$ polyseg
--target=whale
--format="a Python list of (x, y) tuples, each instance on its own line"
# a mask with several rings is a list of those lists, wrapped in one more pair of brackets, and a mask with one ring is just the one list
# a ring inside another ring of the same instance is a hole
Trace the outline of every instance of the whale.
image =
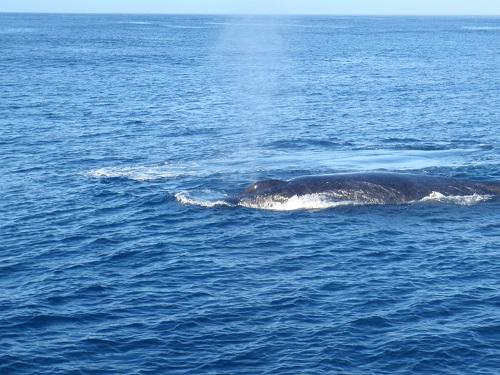
[(290, 180), (283, 180), (273, 179), (258, 181), (253, 183), (232, 199), (233, 203), (253, 207), (260, 207), (275, 203), (281, 203), (302, 197), (313, 197), (326, 199), (330, 202), (349, 202), (359, 204), (404, 204), (421, 201), (433, 196), (446, 197), (482, 197), (486, 199), (500, 196), (500, 181), (471, 181), (454, 178), (400, 173), (374, 173), (352, 173), (298, 177)]

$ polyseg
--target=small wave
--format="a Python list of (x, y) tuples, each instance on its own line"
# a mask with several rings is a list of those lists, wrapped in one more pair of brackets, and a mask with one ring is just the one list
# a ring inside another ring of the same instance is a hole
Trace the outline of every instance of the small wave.
[(230, 207), (234, 206), (234, 205), (222, 199), (217, 199), (213, 200), (209, 199), (196, 198), (191, 196), (186, 192), (175, 193), (175, 197), (178, 202), (184, 205), (191, 205), (205, 207), (209, 208), (218, 207), (224, 207), (222, 206)]
[(23, 33), (30, 33), (35, 32), (38, 30), (36, 28), (20, 27), (16, 28), (14, 28), (0, 29), (0, 34), (4, 34)]
[(205, 22), (206, 25), (226, 26), (249, 27), (283, 27), (296, 28), (319, 29), (346, 29), (351, 28), (351, 26), (345, 25), (341, 25), (309, 24), (287, 23), (265, 22)]
[(119, 22), (117, 23), (124, 24), (141, 25), (152, 25), (152, 23), (151, 22), (143, 21), (126, 21), (124, 22)]
[(269, 24), (267, 23), (247, 23), (229, 22), (205, 22), (206, 25), (228, 26), (244, 26), (242, 27), (251, 26), (269, 26)]
[(156, 180), (176, 178), (187, 174), (187, 172), (182, 168), (166, 165), (159, 166), (148, 166), (126, 167), (117, 167), (101, 168), (89, 171), (84, 173), (85, 176), (93, 178), (102, 178), (109, 179), (120, 178), (138, 181), (152, 181)]
[(478, 31), (491, 31), (500, 30), (500, 26), (466, 26), (461, 29), (467, 30)]
[(274, 149), (305, 149), (306, 147), (317, 148), (321, 148), (328, 149), (337, 148), (343, 146), (351, 146), (354, 144), (345, 140), (344, 142), (338, 141), (317, 139), (299, 139), (295, 140), (280, 140), (271, 142), (266, 145)]
[(172, 28), (181, 29), (205, 29), (208, 27), (200, 26), (183, 25), (167, 24), (161, 24), (162, 27)]
[(491, 195), (485, 195), (475, 194), (463, 196), (446, 196), (441, 193), (437, 192), (432, 192), (430, 195), (423, 198), (418, 201), (423, 203), (427, 202), (431, 202), (448, 203), (460, 205), (472, 205), (486, 201), (491, 199), (494, 197)]

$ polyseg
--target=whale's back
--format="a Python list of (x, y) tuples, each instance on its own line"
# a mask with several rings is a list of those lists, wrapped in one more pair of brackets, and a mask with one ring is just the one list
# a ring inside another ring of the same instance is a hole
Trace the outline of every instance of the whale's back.
[(288, 182), (282, 180), (272, 179), (266, 180), (258, 181), (254, 183), (244, 190), (243, 195), (250, 195), (265, 194), (272, 190), (282, 186)]
[(344, 174), (309, 176), (300, 177), (289, 181), (275, 180), (258, 181), (250, 186), (243, 192), (241, 196), (253, 199), (261, 197), (268, 197), (273, 196), (281, 199), (314, 194), (326, 194), (339, 200), (346, 200), (364, 203), (402, 203), (420, 200), (433, 194), (438, 193), (448, 196), (465, 196), (477, 194), (488, 195), (500, 195), (500, 183), (494, 182), (488, 182), (468, 181), (444, 177), (391, 173), (353, 173), (351, 174)]

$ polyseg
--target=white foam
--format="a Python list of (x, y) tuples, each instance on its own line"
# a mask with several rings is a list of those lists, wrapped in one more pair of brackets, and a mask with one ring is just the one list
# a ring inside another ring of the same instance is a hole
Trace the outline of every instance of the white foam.
[[(255, 209), (275, 211), (319, 210), (345, 206), (376, 205), (380, 205), (385, 204), (380, 201), (363, 199), (358, 201), (350, 200), (341, 200), (334, 195), (328, 194), (315, 194), (295, 195), (291, 197), (274, 196), (264, 197), (260, 197), (253, 199), (243, 199), (236, 204), (233, 204), (221, 198), (204, 198), (192, 197), (186, 192), (182, 192), (175, 195), (178, 202), (185, 205), (193, 205), (210, 208), (224, 206), (231, 207), (238, 206)], [(447, 196), (437, 192), (432, 192), (430, 195), (419, 200), (409, 203), (432, 203), (432, 202), (462, 205), (471, 205), (486, 201), (493, 197), (490, 195), (485, 195), (475, 194), (463, 196)]]
[(232, 203), (227, 201), (225, 196), (216, 195), (212, 192), (205, 192), (202, 198), (198, 193), (196, 197), (185, 191), (175, 194), (175, 197), (178, 202), (184, 205), (192, 205), (209, 208), (225, 206), (230, 207), (238, 206), (255, 209), (278, 211), (313, 210), (317, 210), (343, 206), (366, 204), (370, 203), (357, 202), (344, 200), (344, 201), (335, 200), (334, 196), (327, 194), (308, 194), (299, 196), (297, 195), (290, 197), (273, 196), (265, 197), (259, 197), (255, 199), (243, 199), (236, 203)]
[(224, 200), (218, 199), (214, 200), (198, 198), (191, 197), (187, 192), (181, 192), (176, 194), (175, 193), (175, 197), (178, 202), (184, 205), (191, 205), (204, 207), (211, 208), (216, 207), (225, 206), (229, 207), (233, 205), (228, 202)]
[(439, 192), (433, 192), (428, 196), (423, 198), (418, 202), (432, 202), (449, 203), (461, 205), (471, 205), (483, 202), (488, 200), (492, 198), (492, 195), (484, 195), (476, 194), (461, 196), (446, 196)]
[(330, 195), (326, 194), (307, 194), (303, 195), (295, 195), (291, 197), (278, 197), (280, 196), (265, 197), (254, 200), (242, 200), (239, 205), (250, 208), (278, 211), (312, 210), (316, 210), (325, 209), (343, 206), (348, 206), (364, 204), (369, 204), (365, 203), (346, 200), (342, 201), (336, 200)]
[(152, 181), (162, 179), (169, 179), (179, 177), (187, 174), (187, 172), (182, 168), (166, 165), (161, 165), (157, 166), (146, 166), (124, 167), (118, 167), (100, 168), (83, 173), (88, 177), (95, 178), (123, 178), (138, 181)]

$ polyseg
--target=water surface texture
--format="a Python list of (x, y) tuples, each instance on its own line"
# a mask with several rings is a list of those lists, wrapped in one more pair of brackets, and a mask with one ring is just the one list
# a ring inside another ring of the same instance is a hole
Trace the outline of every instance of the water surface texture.
[(500, 180), (500, 18), (277, 17), (56, 15), (0, 14), (0, 329), (0, 374), (497, 374), (500, 368), (500, 210), (499, 201), (434, 199), (407, 205), (317, 207), (301, 201), (300, 210), (266, 210), (220, 204), (257, 179), (365, 171), (390, 171), (476, 180)]

